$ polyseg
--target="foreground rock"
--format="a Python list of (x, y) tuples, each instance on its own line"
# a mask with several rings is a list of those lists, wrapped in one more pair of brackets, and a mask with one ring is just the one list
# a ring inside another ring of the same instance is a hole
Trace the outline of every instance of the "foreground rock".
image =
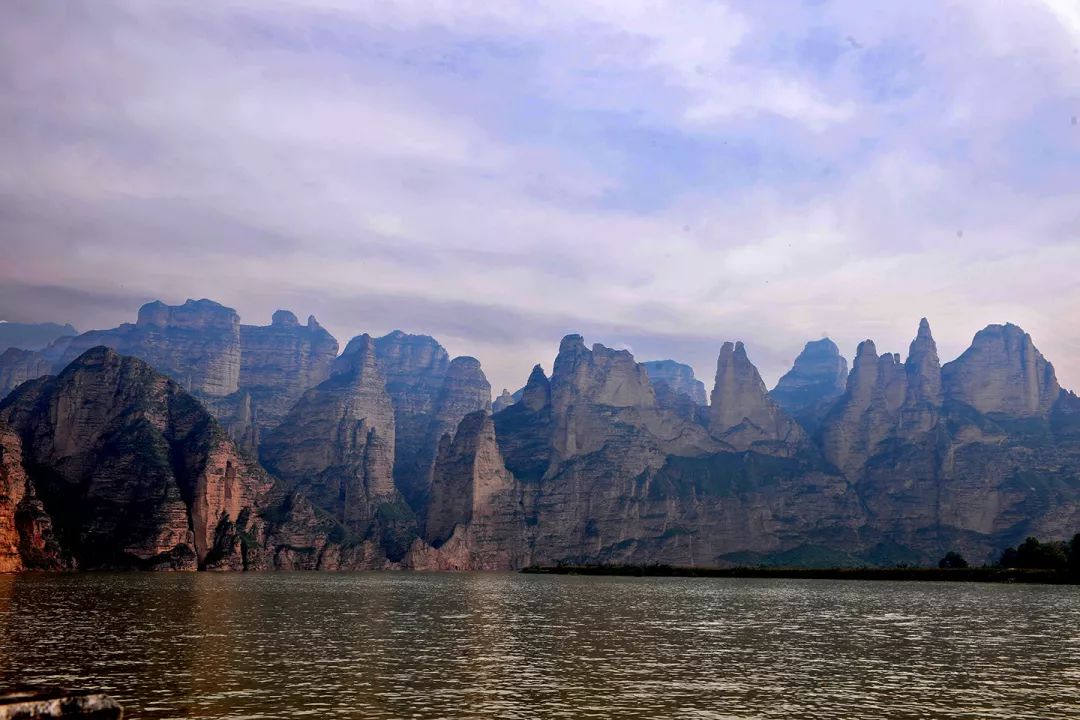
[[(28, 566), (95, 568), (195, 569), (215, 558), (241, 529), (258, 495), (270, 487), (269, 477), (242, 457), (222, 431), (190, 395), (142, 361), (123, 357), (108, 348), (95, 348), (78, 357), (61, 375), (26, 383), (0, 404), (0, 423), (10, 428), (5, 455), (21, 453), (21, 465), (27, 472), (21, 497), (14, 504), (20, 543), (32, 549), (21, 557)], [(19, 478), (8, 470), (8, 496), (13, 502), (19, 495)], [(51, 527), (55, 542), (43, 531)]]
[(123, 716), (121, 705), (104, 693), (57, 690), (29, 689), (22, 691), (13, 691), (0, 694), (0, 720), (30, 720), (36, 718), (84, 718), (96, 720), (120, 720)]

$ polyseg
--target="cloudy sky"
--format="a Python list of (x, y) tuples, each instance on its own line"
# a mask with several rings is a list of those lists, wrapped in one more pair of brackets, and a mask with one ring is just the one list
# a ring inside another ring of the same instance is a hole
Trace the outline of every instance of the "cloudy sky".
[(828, 333), (850, 359), (859, 339), (874, 338), (880, 350), (905, 352), (921, 315), (929, 318), (944, 359), (952, 359), (987, 323), (1012, 321), (1028, 330), (1070, 388), (1080, 379), (1080, 0), (725, 2), (706, 0), (365, 1), (353, 0), (191, 2), (7, 0), (0, 13), (0, 319), (108, 327), (131, 319), (145, 300), (209, 297), (236, 308), (245, 322), (264, 324), (277, 306), (316, 316), (340, 338), (399, 329), (436, 335), (453, 353), (479, 356), (495, 388), (520, 386), (537, 360), (548, 366), (563, 333), (632, 350), (639, 360), (675, 356), (710, 379), (721, 342), (741, 338), (771, 386), (806, 341)]

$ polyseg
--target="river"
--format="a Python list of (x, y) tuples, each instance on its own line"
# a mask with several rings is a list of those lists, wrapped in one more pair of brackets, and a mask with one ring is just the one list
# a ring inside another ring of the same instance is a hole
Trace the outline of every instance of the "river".
[(131, 718), (809, 718), (1080, 718), (1080, 592), (1076, 587), (758, 579), (648, 578), (382, 572), (378, 573), (174, 574), (76, 574), (0, 576), (0, 682), (103, 689), (120, 700)]

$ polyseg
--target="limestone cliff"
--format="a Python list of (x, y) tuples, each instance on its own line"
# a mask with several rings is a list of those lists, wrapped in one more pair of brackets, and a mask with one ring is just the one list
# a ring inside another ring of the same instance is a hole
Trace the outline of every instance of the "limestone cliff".
[[(185, 391), (143, 362), (101, 347), (89, 350), (72, 362), (60, 375), (25, 383), (0, 404), (0, 419), (21, 441), (22, 468), (29, 469), (21, 498), (14, 502), (16, 524), (27, 528), (20, 540), (29, 546), (22, 559), (29, 564), (49, 563), (81, 568), (136, 567), (155, 569), (192, 569), (219, 560), (220, 548), (235, 538), (257, 496), (269, 487), (269, 477), (242, 457), (214, 421)], [(20, 463), (13, 459), (7, 467), (8, 503), (14, 501), (21, 481), (10, 469)], [(8, 436), (5, 455), (21, 452)]]
[(236, 311), (209, 300), (188, 300), (181, 306), (170, 306), (158, 301), (141, 306), (136, 324), (124, 324), (114, 329), (90, 331), (77, 336), (60, 338), (44, 351), (51, 361), (54, 374), (62, 371), (69, 363), (88, 349), (98, 346), (107, 346), (121, 354), (139, 358), (173, 379), (189, 392), (210, 397), (223, 397), (238, 390), (241, 358), (240, 323)]
[(204, 403), (219, 420), (238, 444), (252, 456), (256, 455), (260, 438), (279, 424), (306, 391), (328, 378), (338, 350), (338, 342), (310, 315), (306, 325), (301, 325), (293, 313), (285, 310), (277, 310), (268, 326), (240, 325), (241, 360), (237, 392), (222, 398), (200, 396)]
[(707, 405), (705, 384), (696, 378), (693, 368), (688, 365), (668, 359), (664, 360), (648, 361), (642, 363), (655, 390), (662, 384), (677, 396), (684, 395), (697, 405)]
[(267, 434), (261, 445), (260, 457), (267, 469), (283, 480), (287, 488), (303, 490), (313, 503), (329, 513), (356, 538), (366, 538), (392, 531), (396, 520), (383, 523), (384, 506), (402, 505), (393, 480), (394, 442), (394, 410), (376, 361), (374, 343), (366, 334), (353, 344), (353, 350), (340, 358), (331, 377), (306, 393), (278, 427)]
[(976, 334), (970, 347), (956, 360), (946, 364), (942, 370), (945, 393), (950, 400), (965, 404), (984, 414), (998, 414), (1015, 417), (1047, 416), (1060, 396), (1061, 391), (1052, 366), (1035, 347), (1030, 336), (1016, 325), (989, 325)]
[(508, 389), (504, 388), (499, 396), (493, 401), (492, 408), (492, 413), (497, 413), (515, 403), (521, 398), (515, 396)]
[(415, 543), (408, 564), (419, 569), (510, 569), (527, 565), (529, 560), (524, 519), (521, 507), (521, 488), (506, 468), (497, 444), (494, 424), (489, 414), (482, 410), (463, 417), (452, 439), (444, 435), (435, 467), (423, 543)]
[(801, 427), (769, 397), (764, 384), (756, 368), (748, 359), (742, 342), (725, 342), (718, 357), (716, 377), (709, 408), (709, 430), (711, 434), (737, 450), (755, 449), (770, 454), (792, 454), (806, 439)]

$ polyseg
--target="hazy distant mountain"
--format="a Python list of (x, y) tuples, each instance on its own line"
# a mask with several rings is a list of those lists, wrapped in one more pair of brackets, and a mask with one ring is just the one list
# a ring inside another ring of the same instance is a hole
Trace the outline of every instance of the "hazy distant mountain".
[(0, 322), (0, 351), (13, 347), (25, 350), (40, 350), (48, 345), (58, 338), (68, 336), (73, 336), (78, 333), (70, 324), (62, 325), (54, 323), (30, 323)]

